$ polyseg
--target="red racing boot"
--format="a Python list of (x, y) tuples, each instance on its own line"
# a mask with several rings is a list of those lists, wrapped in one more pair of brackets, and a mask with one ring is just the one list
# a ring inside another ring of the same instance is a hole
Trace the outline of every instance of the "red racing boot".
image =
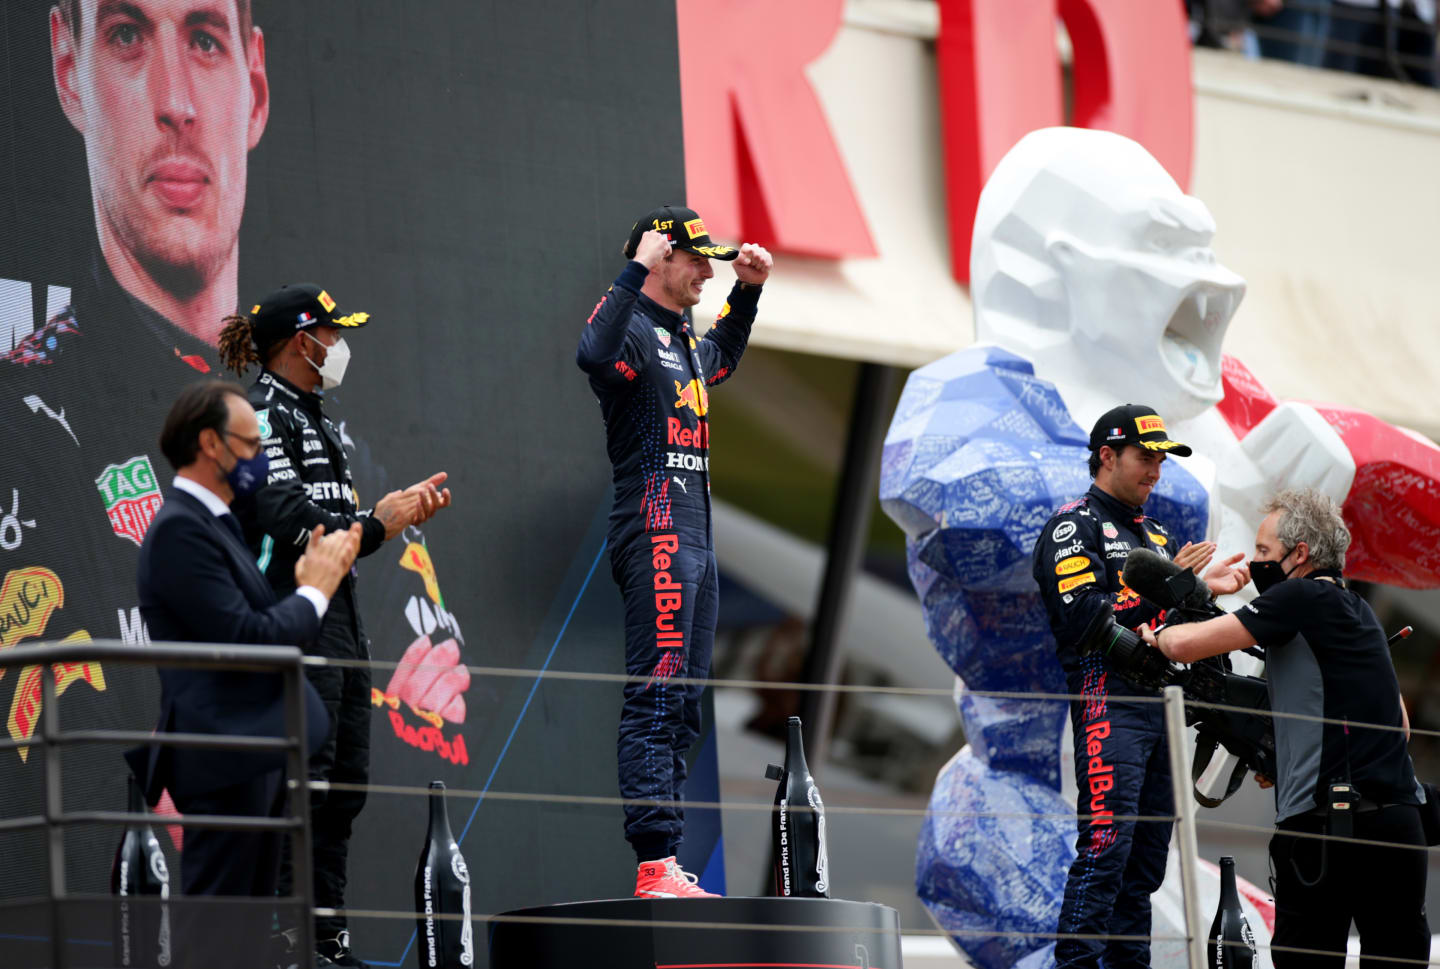
[(655, 861), (638, 864), (635, 897), (664, 898), (704, 898), (721, 896), (706, 892), (698, 887), (698, 876), (685, 872), (673, 856)]

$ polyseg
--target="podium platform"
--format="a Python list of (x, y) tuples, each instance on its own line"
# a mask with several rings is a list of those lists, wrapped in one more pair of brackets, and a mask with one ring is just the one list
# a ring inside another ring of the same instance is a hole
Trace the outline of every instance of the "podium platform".
[(738, 897), (706, 899), (624, 899), (582, 902), (521, 909), (497, 915), (488, 926), (491, 969), (671, 969), (737, 969), (741, 967), (784, 967), (788, 969), (901, 969), (899, 921), (896, 910), (879, 904), (829, 899)]

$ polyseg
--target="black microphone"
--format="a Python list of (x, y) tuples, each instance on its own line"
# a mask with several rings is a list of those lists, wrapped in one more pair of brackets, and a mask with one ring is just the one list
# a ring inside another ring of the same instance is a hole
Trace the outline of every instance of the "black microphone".
[(1149, 602), (1164, 609), (1208, 616), (1221, 614), (1209, 590), (1191, 570), (1182, 568), (1167, 558), (1149, 549), (1141, 548), (1129, 552), (1122, 574), (1124, 584)]

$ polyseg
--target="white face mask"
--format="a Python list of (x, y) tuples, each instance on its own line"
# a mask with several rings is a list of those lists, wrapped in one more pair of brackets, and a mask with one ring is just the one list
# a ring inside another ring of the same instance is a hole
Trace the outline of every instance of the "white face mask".
[(307, 332), (305, 336), (326, 349), (327, 354), (323, 364), (318, 365), (306, 358), (310, 365), (315, 368), (322, 379), (322, 388), (326, 391), (340, 386), (350, 359), (350, 349), (343, 338), (338, 339), (335, 344), (328, 347)]

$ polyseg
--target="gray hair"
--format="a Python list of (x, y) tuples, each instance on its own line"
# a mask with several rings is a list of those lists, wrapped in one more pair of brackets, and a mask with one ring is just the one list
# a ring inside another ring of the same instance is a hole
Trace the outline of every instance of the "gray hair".
[(1277, 511), (1281, 513), (1277, 523), (1278, 539), (1287, 548), (1292, 549), (1302, 540), (1308, 545), (1312, 563), (1316, 569), (1341, 569), (1352, 538), (1343, 519), (1340, 508), (1330, 497), (1314, 489), (1287, 489), (1277, 493), (1266, 502), (1262, 510), (1267, 515)]

